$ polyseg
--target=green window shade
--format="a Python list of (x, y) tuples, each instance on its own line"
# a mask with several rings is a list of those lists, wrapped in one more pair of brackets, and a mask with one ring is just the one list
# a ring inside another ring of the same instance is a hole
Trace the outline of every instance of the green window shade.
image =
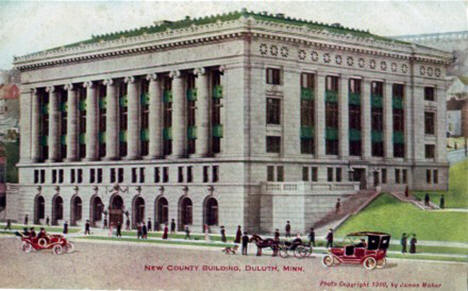
[(349, 104), (354, 105), (360, 105), (361, 101), (360, 103), (360, 94), (358, 93), (351, 93), (350, 91), (349, 96)]
[(301, 99), (306, 100), (313, 100), (314, 98), (314, 93), (313, 88), (306, 88), (302, 87), (301, 90)]
[(383, 132), (381, 131), (372, 131), (371, 136), (372, 142), (382, 142), (383, 140)]
[(220, 85), (216, 85), (215, 87), (214, 85), (213, 92), (213, 98), (214, 98), (218, 99), (223, 97), (223, 87)]
[(338, 140), (338, 130), (337, 128), (327, 127), (326, 130), (326, 139), (329, 140)]
[(404, 142), (404, 132), (402, 131), (394, 131), (393, 134), (393, 142), (399, 144), (403, 144)]
[(163, 131), (163, 136), (164, 140), (172, 140), (172, 128), (170, 127), (168, 128), (164, 128)]
[(119, 133), (119, 141), (122, 142), (127, 142), (127, 131), (125, 130), (121, 131)]
[(106, 97), (103, 97), (99, 98), (99, 108), (103, 108), (102, 109), (106, 108), (107, 104)]
[(393, 108), (398, 109), (403, 109), (403, 99), (399, 97), (393, 97), (392, 102)]
[(61, 135), (61, 137), (60, 141), (62, 145), (66, 145), (67, 144), (66, 139), (67, 139), (67, 135)]
[(86, 144), (86, 137), (85, 133), (80, 133), (79, 138), (79, 143), (82, 144)]
[(48, 136), (46, 135), (42, 135), (40, 138), (40, 145), (43, 146), (47, 146), (48, 144)]
[(141, 99), (141, 105), (149, 105), (150, 100), (149, 99), (149, 95), (146, 91), (145, 93), (142, 93), (140, 97)]
[(338, 102), (338, 93), (339, 92), (335, 91), (326, 90), (326, 95), (325, 93), (326, 97), (325, 95), (326, 102), (334, 102), (334, 103)]
[(106, 143), (106, 132), (104, 131), (105, 132), (100, 132), (99, 135), (99, 143), (103, 144)]
[(197, 89), (195, 88), (190, 88), (192, 89), (187, 89), (186, 94), (187, 100), (192, 101), (196, 101), (197, 99)]
[(81, 111), (85, 111), (86, 109), (86, 102), (85, 100), (81, 100), (79, 103), (79, 110)]
[(303, 138), (310, 139), (314, 137), (314, 127), (310, 126), (301, 126), (301, 138)]
[(144, 141), (149, 141), (149, 131), (146, 127), (145, 129), (142, 129), (141, 132), (141, 140)]
[(197, 127), (195, 126), (189, 126), (187, 130), (187, 135), (188, 139), (196, 139), (197, 137)]
[(41, 113), (44, 114), (49, 114), (49, 108), (48, 104), (46, 104), (42, 106), (41, 109)]
[(371, 98), (371, 106), (374, 107), (378, 108), (382, 108), (383, 104), (383, 100), (382, 96), (376, 95), (372, 95)]
[(165, 103), (169, 103), (173, 102), (173, 100), (172, 91), (170, 90), (164, 90), (163, 95), (163, 100)]
[(349, 131), (349, 137), (350, 141), (357, 141), (361, 140), (361, 131), (359, 130), (350, 128)]
[(223, 137), (223, 126), (220, 124), (216, 125), (214, 125), (212, 131), (214, 137)]
[(128, 100), (127, 95), (123, 95), (125, 96), (121, 96), (119, 99), (119, 106), (122, 107), (127, 107), (128, 105)]

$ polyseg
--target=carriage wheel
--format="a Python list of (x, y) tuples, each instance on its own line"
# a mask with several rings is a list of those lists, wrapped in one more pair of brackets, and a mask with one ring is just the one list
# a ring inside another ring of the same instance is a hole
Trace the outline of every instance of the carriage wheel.
[(363, 265), (365, 269), (369, 270), (373, 270), (377, 265), (377, 263), (375, 259), (376, 258), (370, 257), (367, 258), (363, 261)]
[(23, 242), (21, 246), (21, 250), (26, 253), (28, 253), (32, 251), (32, 246), (31, 244), (27, 242)]
[(327, 255), (322, 258), (322, 265), (326, 267), (332, 267), (334, 264), (334, 258), (331, 256), (329, 255)]
[(70, 242), (68, 242), (65, 247), (65, 251), (68, 253), (70, 253), (74, 251), (74, 244)]
[(306, 256), (308, 251), (306, 247), (302, 246), (298, 246), (295, 250), (294, 252), (294, 256), (297, 258), (302, 258)]
[(59, 255), (63, 253), (63, 249), (61, 245), (55, 245), (52, 250), (54, 251), (52, 252), (56, 255)]
[(386, 264), (386, 258), (382, 258), (384, 259), (377, 261), (377, 268), (384, 268)]
[(287, 258), (289, 255), (287, 248), (281, 248), (280, 247), (279, 252), (280, 257), (285, 258)]
[(301, 247), (299, 251), (300, 251), (301, 258), (302, 257), (307, 257), (311, 255), (311, 253), (312, 249), (309, 247), (303, 246), (305, 247)]

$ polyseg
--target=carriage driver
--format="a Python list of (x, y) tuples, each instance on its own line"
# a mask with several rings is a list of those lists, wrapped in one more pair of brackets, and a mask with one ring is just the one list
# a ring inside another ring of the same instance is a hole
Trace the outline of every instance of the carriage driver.
[(41, 240), (39, 239), (44, 238), (48, 244), (50, 239), (49, 236), (46, 232), (45, 228), (41, 227), (40, 230), (40, 231), (37, 235), (38, 240)]
[(298, 246), (302, 244), (302, 240), (300, 236), (300, 233), (297, 233), (296, 238), (292, 241), (291, 250), (295, 250), (297, 247)]

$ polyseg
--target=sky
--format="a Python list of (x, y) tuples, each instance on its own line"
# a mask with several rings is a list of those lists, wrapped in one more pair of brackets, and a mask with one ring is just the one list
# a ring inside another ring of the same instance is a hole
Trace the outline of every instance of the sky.
[(386, 36), (444, 32), (468, 30), (468, 0), (438, 1), (415, 1), (411, 0), (401, 1), (314, 1), (204, 1), (200, 2), (188, 1), (168, 1), (164, 2), (150, 1), (59, 1), (53, 2), (37, 1), (29, 2), (0, 0), (0, 69), (8, 69), (12, 67), (13, 56), (19, 56), (87, 39), (92, 36), (150, 25), (155, 21), (166, 20), (178, 20), (188, 16), (193, 18), (234, 11), (245, 7), (256, 12), (283, 13), (288, 16), (327, 23), (340, 23), (345, 26), (361, 29), (369, 29), (372, 33)]

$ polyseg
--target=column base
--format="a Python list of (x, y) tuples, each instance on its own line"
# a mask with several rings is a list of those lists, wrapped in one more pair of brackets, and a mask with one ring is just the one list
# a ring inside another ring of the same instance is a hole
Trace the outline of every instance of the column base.
[(119, 157), (105, 157), (101, 160), (106, 161), (114, 161), (119, 160)]
[(85, 162), (97, 161), (100, 159), (98, 158), (85, 158), (81, 160)]
[(55, 163), (59, 161), (56, 159), (48, 159), (43, 162), (48, 163)]
[(194, 153), (196, 154), (192, 154), (188, 157), (193, 158), (205, 158), (210, 157), (210, 154), (206, 153), (200, 154), (202, 153)]
[(139, 160), (142, 158), (139, 156), (127, 156), (122, 159), (126, 160)]
[(174, 160), (175, 159), (183, 159), (188, 157), (185, 155), (178, 155), (172, 154), (170, 155), (165, 157), (168, 159)]
[(63, 161), (68, 162), (75, 162), (80, 160), (77, 158), (67, 158)]
[(146, 160), (153, 160), (160, 159), (164, 158), (162, 156), (152, 155), (146, 155), (148, 156), (144, 156), (143, 159)]

